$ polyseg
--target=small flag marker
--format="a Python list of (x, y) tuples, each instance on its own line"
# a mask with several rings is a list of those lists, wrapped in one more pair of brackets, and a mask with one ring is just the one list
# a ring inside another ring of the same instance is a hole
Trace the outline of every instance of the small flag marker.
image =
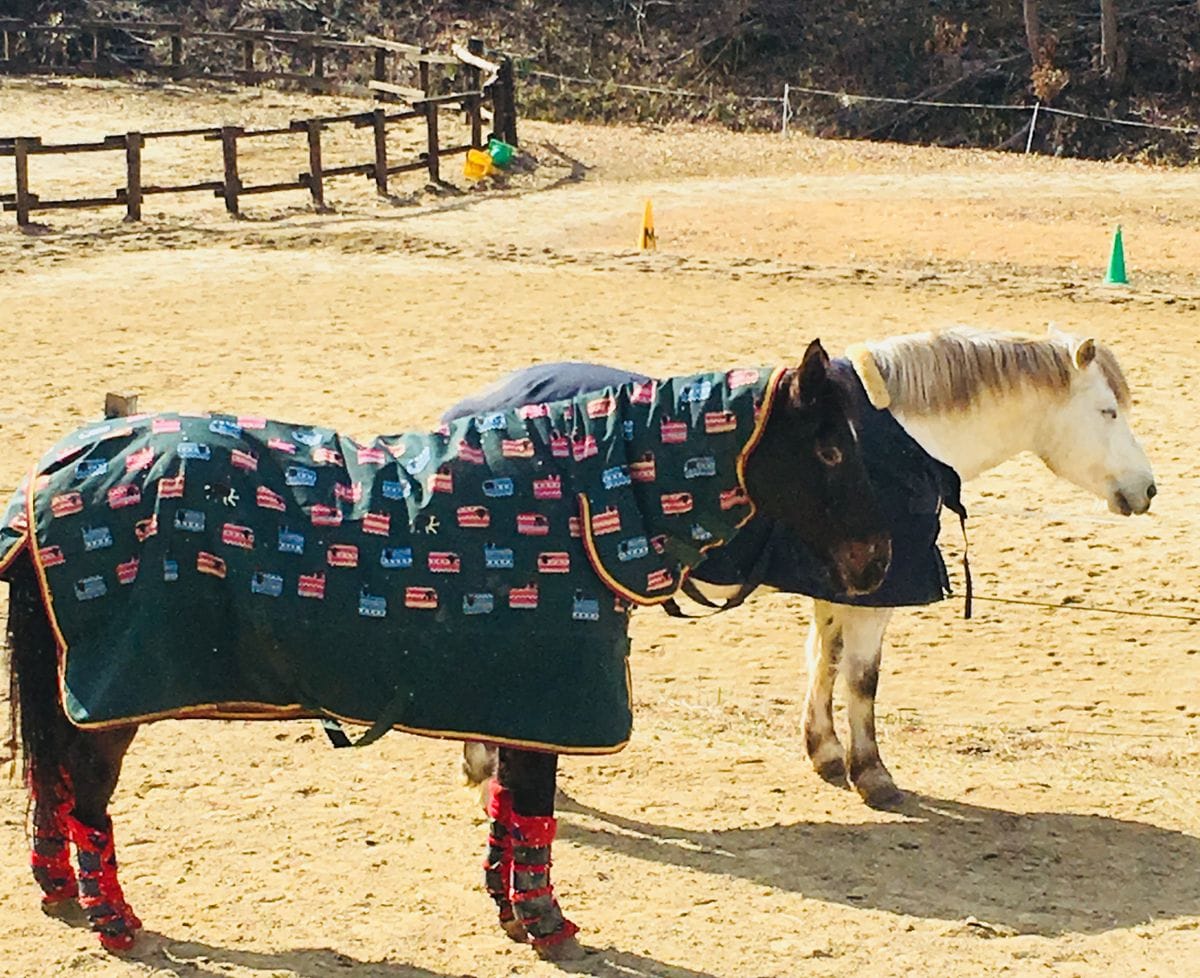
[(656, 250), (657, 242), (655, 231), (651, 199), (647, 199), (645, 204), (638, 244), (639, 250)]
[(1129, 285), (1126, 274), (1121, 225), (1118, 225), (1114, 234), (1111, 253), (1107, 273), (1102, 284), (1109, 285)]

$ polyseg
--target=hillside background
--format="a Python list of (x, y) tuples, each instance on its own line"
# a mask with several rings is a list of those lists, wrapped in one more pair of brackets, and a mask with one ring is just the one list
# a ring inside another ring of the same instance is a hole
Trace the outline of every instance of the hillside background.
[[(1101, 48), (1101, 2), (877, 0), (839, 4), (770, 0), (498, 0), (486, 2), (359, 0), (116, 0), (6, 1), (0, 13), (45, 21), (57, 17), (128, 17), (181, 19), (210, 26), (326, 31), (351, 36), (369, 32), (435, 46), (478, 34), (494, 49), (513, 55), (519, 71), (521, 111), (526, 117), (656, 123), (674, 120), (711, 121), (735, 128), (779, 128), (783, 84), (903, 98), (1013, 105), (1041, 102), (1059, 109), (1165, 125), (1193, 126), (1200, 121), (1195, 95), (1200, 79), (1200, 2), (1112, 2), (1116, 40), (1106, 60)], [(793, 126), (820, 135), (1024, 150), (1029, 113), (866, 103), (793, 93)], [(1191, 163), (1197, 137), (1043, 114), (1032, 143), (1037, 152), (1096, 158), (1119, 158)], [(622, 89), (618, 84), (701, 92), (702, 98)], [(555, 74), (596, 80), (585, 85), (546, 77)], [(1032, 11), (1039, 29), (1033, 38), (1026, 29)]]

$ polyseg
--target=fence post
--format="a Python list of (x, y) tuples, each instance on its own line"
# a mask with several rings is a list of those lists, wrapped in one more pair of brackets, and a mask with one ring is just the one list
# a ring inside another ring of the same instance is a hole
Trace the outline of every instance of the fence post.
[(497, 136), (514, 147), (518, 145), (516, 120), (515, 77), (512, 58), (506, 57), (501, 60), (496, 80), (492, 87), (494, 117), (493, 122)]
[(14, 142), (16, 220), (21, 227), (30, 224), (30, 207), (32, 202), (29, 193), (28, 170), (28, 151), (30, 147), (37, 144), (39, 137), (17, 137)]
[(239, 127), (226, 126), (221, 128), (221, 138), (224, 168), (224, 181), (223, 194), (227, 211), (230, 215), (239, 216), (238, 197), (241, 185), (238, 172), (237, 155), (237, 140), (243, 130)]
[(1032, 144), (1040, 106), (1040, 102), (1036, 102), (1033, 111), (1029, 127), (1028, 135), (1024, 154), (1028, 155), (1031, 151)]
[(314, 81), (319, 81), (324, 79), (324, 65), (325, 49), (320, 47), (313, 48), (313, 69), (312, 67)]
[[(471, 145), (476, 148), (482, 147), (481, 95), (471, 96), (468, 106), (471, 128)], [(481, 69), (468, 65), (466, 73), (470, 88), (475, 91), (479, 91), (481, 84)], [(485, 52), (485, 46), (482, 38), (472, 37), (468, 39), (468, 52), (482, 57)]]
[(386, 196), (388, 192), (388, 186), (385, 109), (377, 108), (372, 113), (372, 118), (374, 137), (375, 163), (374, 178), (379, 194)]
[(308, 184), (315, 208), (319, 212), (326, 210), (323, 193), (323, 173), (321, 149), (321, 123), (315, 120), (305, 120), (301, 123), (307, 134), (310, 171), (308, 175)]
[(144, 138), (140, 132), (130, 132), (125, 135), (125, 144), (127, 168), (126, 198), (127, 210), (126, 221), (141, 221), (142, 194), (141, 171), (141, 150), (144, 144)]
[(790, 84), (785, 82), (784, 86), (782, 110), (781, 131), (781, 135), (786, 138), (789, 134), (790, 108)]
[(173, 79), (178, 80), (183, 77), (182, 64), (183, 66), (183, 39), (181, 35), (177, 34), (171, 34), (171, 73)]
[[(438, 118), (438, 107), (436, 103), (426, 102), (424, 106), (426, 115), (427, 131), (427, 163), (430, 180), (434, 182), (440, 182), (439, 149)], [(423, 59), (419, 61), (419, 69), (420, 87), (427, 97), (432, 95), (430, 75), (430, 62)]]
[(245, 81), (249, 83), (253, 81), (254, 69), (254, 61), (255, 43), (252, 38), (246, 38), (243, 42), (243, 72), (245, 76)]
[(386, 57), (387, 53), (385, 49), (381, 48), (376, 48), (374, 52), (374, 60), (373, 79), (379, 81), (386, 81)]

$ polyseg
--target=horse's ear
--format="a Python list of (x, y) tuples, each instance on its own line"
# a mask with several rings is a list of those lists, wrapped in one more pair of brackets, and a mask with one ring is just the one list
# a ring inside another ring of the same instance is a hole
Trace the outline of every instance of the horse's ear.
[(1096, 355), (1095, 341), (1091, 338), (1086, 338), (1078, 343), (1072, 350), (1072, 357), (1074, 364), (1077, 369), (1082, 370), (1092, 363)]
[(792, 376), (789, 392), (789, 398), (792, 404), (799, 406), (815, 402), (824, 386), (828, 383), (828, 370), (830, 359), (819, 339), (814, 339), (809, 345), (799, 366)]

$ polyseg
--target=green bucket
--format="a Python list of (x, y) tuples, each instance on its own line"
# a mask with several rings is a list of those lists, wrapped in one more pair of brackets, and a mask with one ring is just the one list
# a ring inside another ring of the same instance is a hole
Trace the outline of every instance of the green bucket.
[(491, 138), (488, 144), (488, 152), (496, 166), (503, 167), (509, 166), (515, 156), (516, 150), (513, 146), (499, 139)]

